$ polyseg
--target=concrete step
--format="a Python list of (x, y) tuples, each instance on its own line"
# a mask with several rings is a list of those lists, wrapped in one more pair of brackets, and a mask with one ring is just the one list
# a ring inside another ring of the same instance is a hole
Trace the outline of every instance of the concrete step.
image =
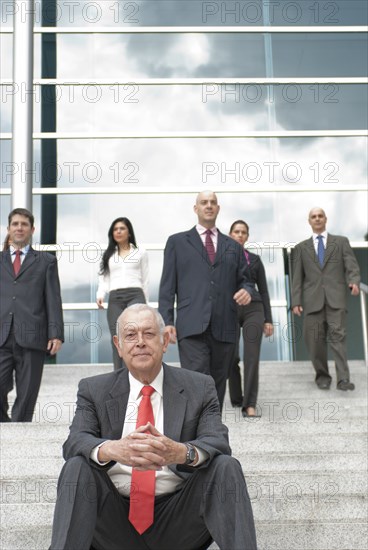
[[(228, 426), (233, 454), (240, 460), (246, 479), (255, 517), (259, 550), (367, 550), (367, 395), (367, 370), (362, 362), (353, 362), (351, 366), (352, 378), (358, 388), (353, 392), (339, 392), (332, 383), (331, 390), (323, 392), (314, 385), (311, 365), (307, 362), (303, 364), (265, 363), (261, 368), (259, 409), (263, 416), (258, 419), (244, 419), (239, 408), (234, 409), (226, 396), (223, 419)], [(73, 366), (47, 365), (45, 371), (34, 422), (26, 424), (0, 424), (0, 509), (0, 550), (46, 550), (49, 545), (58, 475), (62, 466), (61, 447), (69, 432), (68, 426), (73, 418), (78, 381), (83, 377), (111, 371), (111, 365), (96, 365)], [(218, 546), (214, 543), (209, 550), (218, 550)]]
[[(367, 550), (367, 540), (368, 534), (366, 522), (361, 521), (350, 521), (345, 523), (340, 521), (276, 522), (264, 522), (256, 521), (256, 526), (258, 546), (258, 550)], [(34, 527), (29, 529), (16, 529), (8, 530), (1, 535), (0, 542), (2, 550), (48, 550), (51, 537), (51, 527), (43, 528)], [(218, 546), (214, 543), (209, 550), (218, 550)]]

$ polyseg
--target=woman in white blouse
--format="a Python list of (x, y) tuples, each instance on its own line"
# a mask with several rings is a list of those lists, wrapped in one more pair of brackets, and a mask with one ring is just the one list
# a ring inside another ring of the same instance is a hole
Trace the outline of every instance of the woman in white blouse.
[[(112, 338), (116, 333), (116, 323), (119, 316), (124, 309), (132, 304), (148, 302), (148, 254), (143, 248), (137, 246), (133, 228), (131, 222), (125, 216), (113, 220), (108, 232), (108, 246), (102, 257), (99, 276), (99, 284), (96, 296), (96, 302), (99, 308), (103, 310), (105, 294), (109, 292), (109, 299), (107, 313), (107, 319)], [(112, 341), (114, 370), (120, 368), (123, 364)]]

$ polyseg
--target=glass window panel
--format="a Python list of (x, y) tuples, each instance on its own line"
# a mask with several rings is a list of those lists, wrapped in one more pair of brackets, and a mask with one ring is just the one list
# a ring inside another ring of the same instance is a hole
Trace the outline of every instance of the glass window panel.
[(132, 80), (145, 77), (154, 78), (162, 78), (201, 77), (206, 78), (269, 77), (315, 77), (362, 76), (366, 75), (367, 59), (367, 38), (363, 33), (345, 34), (301, 33), (280, 34), (272, 35), (273, 74), (268, 74), (266, 70), (263, 35), (238, 33), (158, 34), (147, 33), (142, 35), (58, 35), (58, 77), (78, 81), (79, 78), (104, 78)]
[(12, 132), (12, 99), (14, 92), (14, 86), (10, 84), (8, 85), (0, 85), (1, 102), (0, 111), (0, 132)]
[(154, 78), (179, 77), (224, 77), (249, 76), (260, 77), (265, 76), (264, 48), (262, 35), (228, 34), (221, 35), (213, 34), (147, 34), (140, 35), (58, 35), (58, 77), (78, 81), (79, 78), (104, 78), (132, 80), (147, 77)]
[[(256, 85), (234, 83), (225, 85), (210, 84), (196, 85), (173, 85), (159, 86), (117, 85), (107, 86), (91, 85), (55, 87), (58, 128), (60, 132), (74, 131), (95, 133), (102, 132), (128, 132), (197, 131), (228, 131), (241, 132), (278, 129), (293, 130), (366, 129), (367, 121), (367, 87), (363, 85), (315, 84), (302, 85), (298, 84)], [(35, 131), (40, 131), (41, 105), (39, 101), (40, 87), (36, 87)], [(52, 97), (48, 95), (45, 100), (45, 108), (51, 106)]]
[(66, 310), (64, 316), (65, 341), (57, 356), (57, 363), (62, 364), (105, 363), (112, 363), (112, 354), (109, 329), (106, 320), (106, 312), (95, 310), (88, 311)]
[(0, 79), (12, 79), (12, 72), (13, 42), (13, 38), (12, 34), (0, 34)]
[(8, 215), (11, 209), (11, 199), (10, 195), (2, 195), (0, 199), (0, 226), (1, 230), (0, 237), (0, 248), (2, 251), (4, 241), (5, 241), (7, 233), (8, 219)]
[(366, 76), (368, 62), (367, 55), (367, 36), (361, 33), (347, 34), (324, 33), (312, 34), (276, 34), (272, 36), (272, 48), (274, 77), (343, 77)]
[(11, 175), (13, 171), (13, 168), (11, 164), (11, 140), (0, 140), (0, 151), (1, 165), (1, 169), (0, 188), (9, 188), (11, 185)]
[[(128, 188), (138, 191), (146, 186), (158, 193), (162, 187), (183, 190), (198, 185), (198, 189), (229, 186), (240, 191), (256, 191), (260, 185), (274, 185), (276, 190), (279, 185), (290, 185), (290, 191), (302, 189), (304, 185), (319, 185), (327, 191), (337, 185), (367, 185), (367, 139), (363, 137), (328, 137), (324, 138), (236, 138), (161, 139), (58, 140), (58, 187), (90, 187), (115, 186), (123, 192)], [(40, 188), (41, 170), (39, 159), (39, 140), (35, 140), (35, 186)], [(3, 182), (4, 187), (10, 187), (10, 175)], [(47, 187), (48, 165), (44, 171), (44, 180)], [(112, 195), (109, 200), (114, 202), (119, 195)]]
[[(67, 0), (58, 0), (56, 18), (58, 26), (84, 26), (89, 27), (98, 26), (179, 26), (250, 26), (266, 24), (291, 26), (324, 25), (367, 25), (367, 3), (362, 0), (302, 0), (290, 2), (251, 0), (204, 1), (200, 0), (137, 0), (133, 1), (123, 0), (105, 0), (101, 1), (80, 0), (74, 3)], [(2, 0), (2, 20), (9, 24), (12, 0)], [(38, 26), (41, 21), (41, 0), (35, 0), (36, 13), (35, 22)], [(52, 13), (45, 11), (46, 25), (53, 22)]]
[[(228, 233), (231, 224), (235, 219), (244, 218), (250, 225), (252, 243), (266, 243), (268, 249), (284, 242), (297, 242), (310, 235), (310, 227), (307, 222), (308, 211), (317, 204), (326, 210), (328, 221), (328, 229), (333, 233), (347, 235), (352, 241), (361, 241), (366, 233), (367, 203), (365, 191), (346, 192), (334, 191), (313, 192), (309, 191), (291, 192), (218, 193), (221, 213), (218, 218), (218, 227), (224, 233)], [(63, 195), (58, 197), (58, 244), (73, 243), (81, 243), (81, 248), (91, 255), (92, 272), (97, 273), (97, 263), (93, 261), (97, 246), (90, 243), (99, 243), (102, 247), (106, 241), (107, 230), (113, 220), (120, 216), (127, 216), (133, 224), (138, 243), (150, 250), (154, 244), (163, 246), (170, 234), (183, 231), (195, 225), (196, 217), (193, 211), (196, 193), (182, 193), (179, 185), (175, 194), (158, 194), (126, 195), (120, 197), (112, 195), (68, 196)], [(198, 185), (198, 192), (205, 187)], [(347, 213), (342, 217), (341, 212)]]
[(1, 26), (6, 27), (11, 27), (13, 26), (14, 4), (13, 0), (0, 0), (0, 2)]

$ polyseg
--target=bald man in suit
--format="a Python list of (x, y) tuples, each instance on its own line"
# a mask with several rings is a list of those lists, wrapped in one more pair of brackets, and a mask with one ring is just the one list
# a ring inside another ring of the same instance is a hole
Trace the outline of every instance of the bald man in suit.
[[(215, 225), (220, 208), (216, 194), (211, 191), (202, 191), (197, 196), (194, 210), (198, 219), (197, 225), (187, 231), (171, 235), (166, 243), (163, 268), (159, 292), (159, 310), (169, 331), (171, 342), (178, 340), (180, 363), (183, 368), (211, 375), (214, 378), (221, 408), (223, 405), (227, 380), (238, 337), (237, 305), (247, 306), (251, 301), (254, 285), (249, 279), (243, 250), (240, 244), (230, 237), (221, 233)], [(174, 305), (176, 297), (176, 324), (174, 320)]]
[(292, 255), (292, 308), (294, 314), (300, 316), (304, 311), (304, 324), (303, 329), (305, 341), (316, 373), (315, 381), (319, 388), (325, 390), (330, 389), (331, 379), (328, 368), (327, 357), (327, 343), (329, 343), (334, 356), (337, 376), (337, 388), (344, 391), (349, 390), (354, 390), (355, 386), (351, 381), (347, 359), (346, 334), (347, 290), (354, 296), (359, 295), (360, 273), (358, 264), (347, 238), (343, 236), (330, 235), (326, 230), (327, 216), (322, 208), (316, 207), (309, 212), (308, 220), (313, 232), (312, 237), (298, 244), (295, 248)]
[[(63, 447), (66, 462), (59, 479), (51, 546), (51, 550), (205, 550), (214, 539), (222, 550), (256, 550), (256, 538), (251, 506), (241, 466), (231, 455), (226, 427), (222, 422), (214, 383), (212, 377), (163, 364), (162, 358), (169, 341), (169, 334), (160, 315), (152, 308), (144, 304), (136, 304), (127, 308), (118, 319), (119, 337), (114, 337), (115, 345), (127, 368), (82, 380), (79, 385), (76, 411), (68, 438)], [(143, 400), (149, 390), (153, 420), (138, 424)], [(141, 489), (142, 483), (135, 475), (138, 471), (154, 480), (150, 491)]]

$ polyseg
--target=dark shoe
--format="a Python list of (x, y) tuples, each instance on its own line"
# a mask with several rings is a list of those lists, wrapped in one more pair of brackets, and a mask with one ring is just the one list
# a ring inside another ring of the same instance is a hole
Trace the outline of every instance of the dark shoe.
[(242, 401), (231, 401), (232, 408), (233, 407), (242, 407)]
[(244, 408), (242, 408), (242, 414), (243, 418), (261, 418), (261, 415), (259, 414), (254, 414), (250, 415), (248, 414), (246, 409)]
[(348, 380), (341, 380), (337, 385), (337, 389), (344, 391), (350, 390), (354, 390), (355, 389), (355, 385)]
[(329, 380), (317, 380), (316, 383), (319, 389), (323, 390), (327, 390), (330, 389), (331, 381)]

